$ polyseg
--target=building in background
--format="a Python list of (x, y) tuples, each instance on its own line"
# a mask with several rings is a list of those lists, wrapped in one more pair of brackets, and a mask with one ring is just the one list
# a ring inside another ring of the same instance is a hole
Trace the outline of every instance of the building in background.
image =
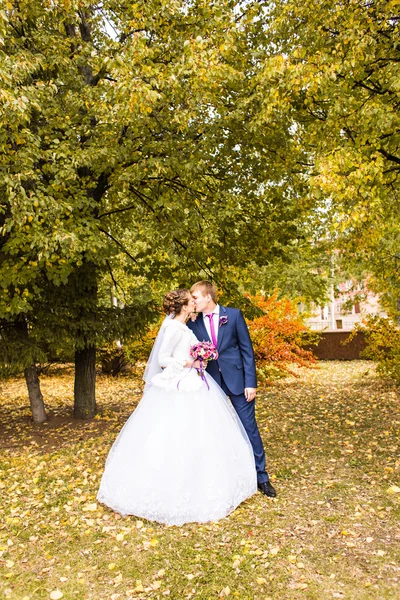
[(348, 280), (341, 283), (331, 290), (331, 301), (324, 306), (315, 306), (315, 310), (309, 318), (305, 320), (306, 324), (313, 330), (351, 330), (365, 315), (377, 315), (386, 317), (387, 315), (380, 303), (379, 296), (371, 292), (366, 286), (366, 282), (358, 282), (354, 280)]

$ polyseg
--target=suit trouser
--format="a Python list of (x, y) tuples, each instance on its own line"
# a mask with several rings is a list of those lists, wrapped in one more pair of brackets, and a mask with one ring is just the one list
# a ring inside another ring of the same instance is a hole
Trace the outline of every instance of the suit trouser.
[(248, 402), (243, 394), (235, 395), (232, 394), (227, 387), (221, 375), (221, 386), (224, 392), (229, 396), (233, 406), (239, 417), (245, 429), (253, 449), (257, 474), (257, 479), (258, 483), (264, 483), (269, 481), (269, 476), (266, 470), (266, 462), (265, 453), (262, 440), (258, 428), (255, 416), (255, 400)]

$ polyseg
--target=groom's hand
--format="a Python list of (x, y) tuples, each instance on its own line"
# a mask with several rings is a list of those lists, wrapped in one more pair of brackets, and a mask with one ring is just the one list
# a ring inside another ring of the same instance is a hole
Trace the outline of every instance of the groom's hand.
[(254, 400), (256, 396), (256, 388), (245, 388), (244, 393), (247, 402), (250, 402)]

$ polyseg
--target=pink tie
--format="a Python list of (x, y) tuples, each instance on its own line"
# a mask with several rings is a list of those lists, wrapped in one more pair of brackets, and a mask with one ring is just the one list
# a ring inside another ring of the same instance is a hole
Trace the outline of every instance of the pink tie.
[(215, 329), (213, 320), (214, 314), (215, 313), (210, 313), (212, 314), (207, 314), (206, 317), (208, 317), (210, 322), (210, 328), (212, 343), (213, 343), (215, 348), (217, 348), (217, 341)]

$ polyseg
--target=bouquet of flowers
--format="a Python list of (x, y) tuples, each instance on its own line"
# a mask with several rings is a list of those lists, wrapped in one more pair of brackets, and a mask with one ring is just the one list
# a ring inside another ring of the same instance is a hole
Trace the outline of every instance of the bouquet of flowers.
[(210, 360), (216, 360), (218, 357), (218, 352), (214, 345), (210, 342), (202, 341), (204, 342), (199, 342), (192, 346), (190, 350), (190, 355), (194, 360), (198, 360), (200, 363), (200, 367), (196, 369), (198, 374), (203, 380), (206, 384), (208, 389), (209, 389), (208, 383), (204, 375), (205, 367)]
[(199, 342), (192, 346), (190, 350), (190, 355), (194, 360), (198, 360), (201, 362), (207, 362), (211, 360), (216, 360), (218, 357), (218, 352), (213, 344), (210, 342), (202, 341), (204, 342)]

